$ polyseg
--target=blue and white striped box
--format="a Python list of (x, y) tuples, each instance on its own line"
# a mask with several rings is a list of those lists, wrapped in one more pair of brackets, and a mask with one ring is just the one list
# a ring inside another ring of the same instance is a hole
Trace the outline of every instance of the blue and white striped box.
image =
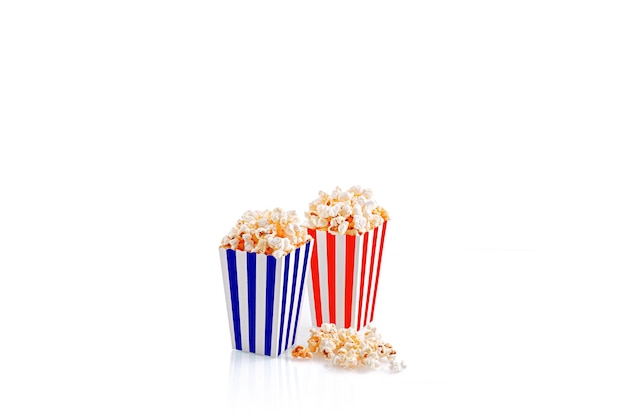
[(237, 350), (273, 357), (277, 357), (294, 345), (300, 314), (305, 281), (310, 269), (309, 261), (313, 240), (282, 257), (277, 258), (273, 256), (223, 248), (219, 248), (232, 347)]

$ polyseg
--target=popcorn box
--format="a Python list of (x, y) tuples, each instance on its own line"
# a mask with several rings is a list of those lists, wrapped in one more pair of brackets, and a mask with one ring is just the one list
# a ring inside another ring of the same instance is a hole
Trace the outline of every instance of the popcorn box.
[(309, 241), (286, 255), (280, 257), (224, 248), (219, 248), (232, 348), (238, 350), (272, 357), (276, 357), (294, 345), (298, 325), (302, 299), (313, 241)]
[(356, 236), (337, 234), (308, 228), (308, 233), (313, 237), (314, 243), (311, 258), (311, 278), (306, 282), (311, 310), (312, 321), (318, 327), (325, 323), (333, 323), (338, 327), (361, 329), (373, 320), (386, 230), (388, 221), (384, 221), (381, 225), (372, 230)]

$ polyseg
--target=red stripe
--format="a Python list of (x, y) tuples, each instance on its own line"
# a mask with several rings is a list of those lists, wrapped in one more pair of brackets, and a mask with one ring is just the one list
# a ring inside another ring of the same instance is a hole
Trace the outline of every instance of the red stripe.
[(335, 312), (336, 314), (336, 307), (335, 268), (335, 237), (333, 234), (326, 232), (327, 240), (328, 279), (329, 310), (329, 319), (330, 323), (336, 323)]
[(354, 280), (355, 244), (356, 237), (348, 235), (346, 238), (346, 253), (345, 276), (345, 303), (344, 316), (345, 318), (344, 327), (347, 328), (351, 327), (352, 296)]
[(387, 222), (385, 221), (382, 226), (382, 230), (381, 241), (379, 252), (377, 269), (376, 278), (372, 303), (372, 307), (371, 311), (370, 322), (373, 321), (375, 304), (376, 300), (378, 284), (379, 280), (380, 270), (382, 259), (382, 255), (385, 237)]
[(375, 249), (377, 241), (378, 228), (374, 229), (374, 234), (373, 238), (371, 256), (369, 277), (367, 295), (365, 313), (364, 321), (363, 326), (367, 325), (367, 317), (369, 309), (369, 304), (370, 296), (372, 285), (372, 281), (374, 270)]
[(361, 324), (361, 315), (363, 296), (365, 275), (366, 257), (368, 240), (369, 236), (369, 232), (365, 232), (363, 236), (364, 237), (362, 250), (361, 253), (362, 262), (361, 269), (361, 274), (359, 295), (358, 314), (357, 330), (360, 330)]
[(312, 229), (308, 229), (308, 234), (314, 238), (313, 247), (311, 257), (311, 273), (313, 293), (315, 312), (315, 316), (316, 326), (319, 327), (322, 325), (321, 314), (321, 298), (320, 294), (319, 271), (316, 231)]

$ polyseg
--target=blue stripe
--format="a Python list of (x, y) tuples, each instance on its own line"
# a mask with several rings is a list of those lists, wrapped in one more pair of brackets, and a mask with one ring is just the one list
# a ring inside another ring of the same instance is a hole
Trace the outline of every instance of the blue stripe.
[(236, 252), (231, 249), (227, 249), (226, 252), (227, 258), (231, 300), (233, 321), (235, 344), (237, 350), (242, 350), (241, 333), (240, 325), (239, 306), (238, 288), (237, 279)]
[(256, 258), (257, 254), (249, 252), (247, 255), (247, 274), (248, 296), (248, 305), (249, 351), (255, 353), (255, 340), (256, 320), (255, 316), (256, 310)]
[(282, 351), (282, 345), (284, 326), (286, 299), (287, 287), (289, 276), (288, 276), (290, 257), (291, 254), (287, 254), (285, 257), (284, 275), (283, 290), (281, 302), (282, 310), (281, 308), (280, 328), (279, 341), (278, 356)]
[(301, 307), (301, 303), (305, 281), (306, 274), (307, 270), (307, 265), (309, 256), (309, 252), (310, 242), (306, 244), (305, 249), (304, 262), (301, 280), (301, 284), (298, 301), (296, 312), (296, 317), (295, 321), (294, 332), (291, 343), (292, 345), (295, 343), (295, 339), (297, 331), (297, 327), (299, 322), (299, 315)]
[(299, 261), (300, 248), (295, 249), (295, 262), (293, 274), (293, 279), (291, 297), (289, 311), (289, 315), (287, 331), (287, 336), (285, 340), (285, 351), (289, 346), (289, 337), (291, 326), (290, 326), (292, 319), (293, 308), (294, 306), (295, 290), (297, 282), (297, 272)]
[(265, 355), (271, 356), (272, 329), (274, 300), (276, 265), (276, 258), (273, 256), (267, 256), (267, 270), (266, 274), (267, 278), (266, 293), (266, 305), (265, 328)]

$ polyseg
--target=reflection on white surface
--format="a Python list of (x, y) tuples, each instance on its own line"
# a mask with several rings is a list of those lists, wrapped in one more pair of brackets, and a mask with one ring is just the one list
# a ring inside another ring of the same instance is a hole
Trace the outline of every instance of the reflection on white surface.
[(373, 375), (380, 372), (369, 372), (365, 370), (348, 370), (340, 369), (321, 359), (297, 360), (289, 356), (289, 351), (277, 358), (273, 358), (252, 353), (233, 350), (231, 354), (228, 387), (228, 402), (238, 409), (242, 408), (301, 411), (314, 408), (322, 402), (328, 403), (340, 408), (347, 407), (355, 401), (364, 401), (367, 397), (367, 393), (376, 381), (371, 380), (367, 374)]
[(300, 400), (300, 381), (296, 364), (287, 359), (285, 355), (275, 358), (242, 351), (233, 350), (231, 354), (228, 392), (229, 402), (235, 405), (245, 406), (247, 404), (263, 404), (272, 408), (280, 408), (297, 404)]

